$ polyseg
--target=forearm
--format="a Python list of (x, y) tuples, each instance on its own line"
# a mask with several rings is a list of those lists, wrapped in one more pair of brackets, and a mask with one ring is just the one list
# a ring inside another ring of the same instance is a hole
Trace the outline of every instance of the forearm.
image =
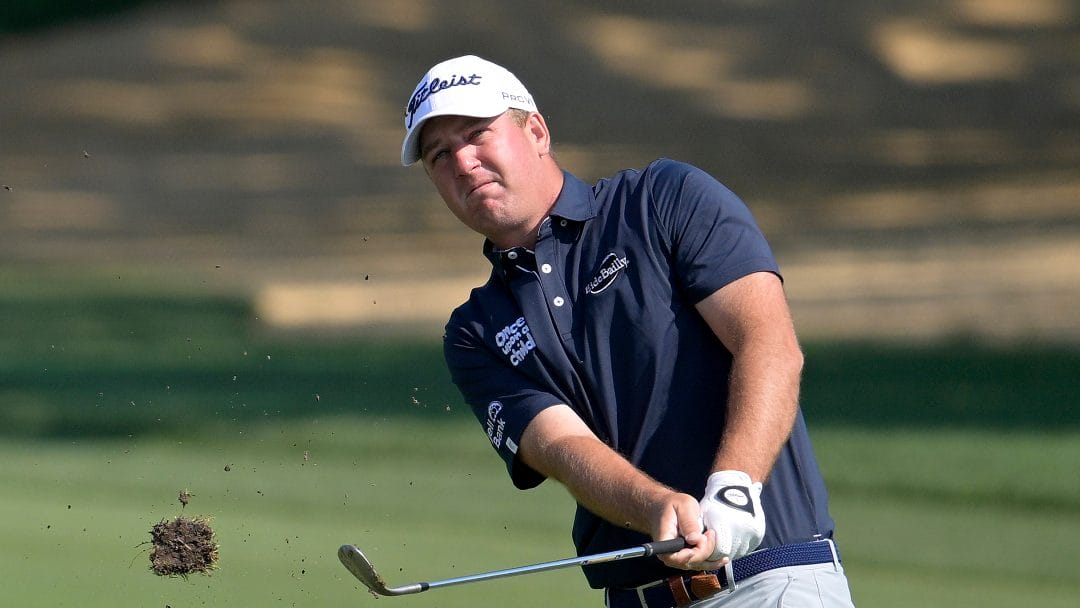
[(648, 534), (654, 533), (657, 523), (656, 505), (661, 504), (672, 490), (649, 477), (597, 439), (584, 437), (570, 437), (548, 445), (545, 456), (547, 473), (564, 485), (579, 503), (607, 521)]
[(746, 472), (756, 481), (765, 481), (781, 448), (789, 435), (797, 413), (803, 359), (780, 280), (770, 273), (755, 273), (728, 285), (697, 305), (705, 320), (732, 355), (724, 431), (712, 470), (738, 470)]
[(612, 523), (650, 535), (662, 534), (664, 512), (673, 501), (693, 501), (692, 497), (681, 495), (642, 472), (614, 450), (599, 440), (567, 406), (555, 406), (539, 414), (530, 424), (522, 438), (519, 455), (530, 467), (564, 485), (577, 502), (595, 514)]
[(780, 450), (790, 434), (796, 416), (803, 358), (794, 339), (748, 344), (734, 358), (730, 375), (727, 417), (719, 449), (712, 470), (739, 470), (747, 472), (754, 481), (764, 481), (768, 476)]

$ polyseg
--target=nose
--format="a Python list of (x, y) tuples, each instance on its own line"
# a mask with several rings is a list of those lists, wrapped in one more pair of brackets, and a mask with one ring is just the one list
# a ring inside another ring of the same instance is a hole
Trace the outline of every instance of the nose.
[(462, 146), (453, 151), (455, 165), (458, 174), (463, 176), (467, 175), (481, 163), (475, 155), (473, 146)]

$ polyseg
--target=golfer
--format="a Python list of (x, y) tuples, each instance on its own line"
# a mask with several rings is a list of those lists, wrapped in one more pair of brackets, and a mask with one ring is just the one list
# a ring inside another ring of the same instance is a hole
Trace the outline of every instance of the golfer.
[(639, 170), (625, 170), (590, 186), (561, 168), (553, 154), (552, 135), (529, 90), (507, 69), (472, 55), (439, 62), (425, 74), (406, 103), (402, 164), (420, 163), (448, 208), (466, 226), (484, 236), (483, 254), (493, 267), (489, 279), (453, 312), (445, 331), (445, 356), (453, 380), (474, 412), (518, 488), (527, 489), (550, 477), (565, 485), (578, 503), (572, 536), (579, 554), (600, 553), (650, 541), (685, 537), (687, 548), (665, 556), (587, 566), (583, 569), (590, 586), (603, 590), (608, 607), (852, 606), (824, 487), (798, 403), (802, 360), (775, 258), (744, 203), (717, 181), (692, 165), (660, 159)]

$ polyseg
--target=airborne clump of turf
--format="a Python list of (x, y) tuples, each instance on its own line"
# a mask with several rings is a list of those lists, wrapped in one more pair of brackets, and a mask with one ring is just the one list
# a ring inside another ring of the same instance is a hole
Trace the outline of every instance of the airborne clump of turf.
[(200, 517), (190, 518), (180, 516), (172, 520), (164, 520), (153, 526), (150, 532), (153, 548), (150, 555), (151, 568), (158, 576), (179, 576), (184, 577), (192, 573), (208, 573), (215, 568), (218, 557), (218, 545), (208, 519)]

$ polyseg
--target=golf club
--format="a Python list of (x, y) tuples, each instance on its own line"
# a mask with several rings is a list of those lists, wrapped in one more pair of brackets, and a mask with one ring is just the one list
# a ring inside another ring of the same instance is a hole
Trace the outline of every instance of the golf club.
[(388, 587), (366, 556), (356, 546), (349, 544), (342, 545), (338, 551), (339, 558), (343, 565), (374, 594), (385, 596), (396, 596), (413, 594), (441, 587), (545, 571), (567, 567), (603, 563), (617, 560), (651, 556), (676, 552), (686, 547), (683, 537), (670, 540), (650, 542), (626, 549), (541, 563), (429, 582), (421, 582), (393, 587)]

